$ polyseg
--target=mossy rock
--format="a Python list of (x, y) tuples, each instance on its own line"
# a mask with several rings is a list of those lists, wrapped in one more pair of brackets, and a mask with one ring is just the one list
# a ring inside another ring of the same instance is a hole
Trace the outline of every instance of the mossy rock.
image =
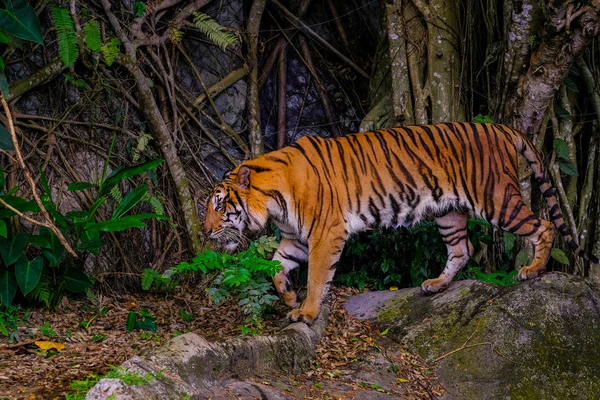
[(447, 399), (600, 399), (600, 287), (581, 278), (561, 273), (548, 273), (539, 278), (507, 287), (500, 287), (476, 281), (455, 281), (445, 292), (432, 296), (423, 295), (419, 289), (407, 289), (396, 292), (367, 293), (351, 298), (346, 305), (354, 316), (364, 315), (383, 330), (389, 328), (388, 336), (437, 365), (437, 373), (447, 390)]

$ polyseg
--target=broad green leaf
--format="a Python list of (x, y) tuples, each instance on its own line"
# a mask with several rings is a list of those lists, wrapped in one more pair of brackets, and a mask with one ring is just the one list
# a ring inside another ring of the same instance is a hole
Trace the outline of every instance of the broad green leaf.
[(133, 311), (129, 311), (127, 318), (126, 331), (128, 333), (129, 333), (134, 330), (136, 324), (137, 314), (137, 313)]
[(95, 254), (97, 254), (97, 250), (98, 250), (107, 243), (104, 242), (99, 240), (97, 241), (89, 241), (83, 242), (77, 246), (77, 250), (80, 251), (89, 251)]
[(129, 216), (114, 220), (109, 220), (98, 223), (89, 228), (90, 230), (94, 230), (106, 232), (116, 232), (126, 230), (132, 228), (139, 228), (144, 227), (147, 225), (138, 219), (132, 216)]
[(0, 237), (7, 238), (7, 228), (6, 221), (4, 220), (0, 220)]
[(529, 261), (529, 257), (526, 251), (522, 250), (517, 254), (515, 261), (515, 266), (520, 267), (524, 265)]
[(552, 248), (551, 253), (551, 257), (558, 262), (565, 265), (570, 265), (570, 261), (564, 252), (560, 249), (556, 248)]
[(88, 182), (73, 182), (68, 185), (67, 191), (78, 191), (96, 187), (96, 185), (92, 183)]
[[(89, 229), (96, 223), (94, 222), (89, 222), (85, 227), (81, 236), (81, 245), (88, 242), (91, 243), (96, 243), (100, 242), (100, 234), (98, 230)], [(90, 247), (85, 249), (93, 254), (98, 255), (99, 253), (99, 248)]]
[(82, 292), (92, 286), (92, 282), (86, 273), (77, 268), (72, 267), (66, 269), (63, 279), (63, 287), (67, 290), (74, 293), (78, 293)]
[[(14, 146), (10, 133), (4, 126), (0, 125), (0, 149), (1, 149), (5, 151), (12, 151), (14, 150)], [(1, 88), (4, 94), (4, 91), (2, 88), (1, 75), (0, 77), (0, 90)]]
[(28, 234), (24, 232), (21, 232), (11, 239), (13, 240), (5, 239), (0, 239), (0, 253), (5, 264), (9, 266), (16, 262), (24, 253), (28, 238)]
[(0, 301), (3, 305), (7, 307), (11, 304), (13, 299), (16, 294), (17, 288), (17, 283), (14, 276), (13, 271), (3, 270), (0, 273)]
[(161, 164), (165, 160), (158, 159), (131, 166), (131, 167), (115, 169), (109, 174), (101, 185), (99, 196), (103, 196), (109, 193), (116, 184), (122, 180), (129, 178), (133, 176), (141, 174), (156, 167)]
[(126, 196), (115, 209), (112, 216), (112, 219), (116, 219), (120, 217), (125, 214), (139, 203), (147, 192), (148, 188), (148, 184), (142, 184), (129, 192)]
[[(3, 73), (5, 69), (5, 64), (4, 60), (0, 55), (0, 73)], [(2, 35), (1, 31), (0, 34), (1, 35)]]
[(38, 18), (33, 9), (26, 0), (13, 0), (7, 1), (3, 1), (6, 9), (0, 9), (0, 26), (2, 30), (22, 39), (32, 41), (43, 44), (43, 38), (40, 25)]
[(554, 107), (554, 111), (556, 115), (564, 119), (568, 120), (572, 120), (573, 118), (571, 114), (564, 108), (558, 104), (555, 104)]
[(566, 141), (560, 138), (554, 138), (553, 145), (554, 150), (555, 150), (559, 157), (567, 161), (571, 160), (570, 159), (568, 145)]
[[(10, 195), (6, 195), (2, 196), (2, 199), (11, 206), (19, 211), (23, 213), (30, 212), (39, 212), (40, 210), (38, 205), (33, 201), (29, 201), (17, 196)], [(7, 211), (7, 215), (0, 213), (0, 218), (3, 218), (7, 216), (11, 216), (16, 215), (11, 211), (7, 209), (1, 211)], [(0, 206), (1, 207), (5, 206)]]
[(57, 266), (62, 258), (65, 251), (64, 247), (56, 235), (52, 231), (47, 228), (40, 228), (40, 235), (44, 237), (48, 242), (51, 246), (48, 248), (43, 248), (42, 251), (44, 255), (50, 262), (52, 266)]
[(153, 318), (149, 317), (146, 316), (143, 320), (137, 320), (135, 324), (135, 328), (133, 329), (139, 330), (157, 332), (157, 326)]
[(567, 175), (572, 176), (578, 176), (578, 174), (577, 167), (569, 161), (564, 161), (566, 160), (559, 159), (558, 161), (560, 170)]
[(516, 238), (517, 237), (513, 234), (509, 232), (504, 232), (503, 236), (505, 253), (508, 254), (512, 254), (512, 250), (513, 250)]
[(73, 221), (75, 223), (80, 223), (85, 222), (88, 220), (89, 216), (89, 212), (87, 211), (72, 211), (65, 214), (65, 219)]
[(576, 93), (579, 93), (579, 91), (576, 83), (572, 78), (568, 77), (566, 77), (564, 81), (565, 86), (570, 90)]
[(0, 31), (0, 43), (9, 43), (9, 39), (5, 34)]
[(51, 248), (51, 244), (45, 236), (41, 235), (30, 235), (28, 239), (29, 243), (31, 243), (41, 248)]
[(32, 260), (28, 260), (24, 254), (17, 262), (15, 265), (15, 274), (17, 282), (23, 294), (26, 295), (34, 289), (38, 283), (42, 274), (43, 264), (43, 260), (41, 256), (37, 256)]
[(4, 192), (5, 181), (5, 177), (4, 172), (2, 168), (0, 168), (0, 194)]

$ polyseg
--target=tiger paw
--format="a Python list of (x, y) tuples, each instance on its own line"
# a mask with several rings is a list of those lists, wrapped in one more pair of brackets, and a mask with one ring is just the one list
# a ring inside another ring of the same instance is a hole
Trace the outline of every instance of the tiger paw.
[(444, 290), (448, 287), (449, 282), (445, 280), (440, 278), (435, 278), (437, 279), (431, 279), (424, 281), (421, 285), (421, 290), (426, 293), (432, 294), (440, 292)]
[(287, 291), (289, 292), (279, 294), (280, 298), (283, 302), (285, 304), (289, 307), (295, 309), (299, 308), (300, 307), (300, 303), (298, 301), (298, 297), (295, 291)]
[(316, 312), (311, 312), (301, 308), (290, 311), (287, 315), (287, 317), (290, 322), (303, 322), (307, 324), (307, 325), (311, 325), (317, 317), (318, 313)]
[(523, 266), (523, 267), (519, 269), (519, 273), (516, 275), (516, 279), (520, 281), (521, 281), (538, 277), (539, 275), (545, 271), (545, 268), (537, 268), (530, 266)]

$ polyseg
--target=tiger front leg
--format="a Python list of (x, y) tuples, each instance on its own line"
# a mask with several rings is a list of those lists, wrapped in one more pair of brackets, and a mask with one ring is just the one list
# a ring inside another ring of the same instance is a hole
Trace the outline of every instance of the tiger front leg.
[[(308, 279), (307, 297), (303, 303), (301, 308), (290, 311), (287, 316), (290, 321), (295, 322), (301, 321), (309, 325), (318, 317), (324, 297), (327, 293), (335, 272), (345, 241), (344, 237), (332, 243), (328, 240), (323, 240), (322, 243), (310, 248), (309, 254)], [(343, 241), (340, 246), (334, 243)]]
[(292, 286), (289, 276), (290, 271), (298, 267), (301, 262), (305, 262), (308, 258), (308, 250), (306, 246), (294, 240), (283, 238), (278, 248), (273, 257), (274, 260), (279, 260), (282, 265), (282, 270), (273, 277), (274, 285), (282, 301), (288, 306), (292, 308), (298, 308), (299, 306), (297, 295)]

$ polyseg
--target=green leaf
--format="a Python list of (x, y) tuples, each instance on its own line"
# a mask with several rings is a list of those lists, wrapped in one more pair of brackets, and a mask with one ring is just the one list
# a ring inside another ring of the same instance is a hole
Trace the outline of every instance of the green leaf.
[[(0, 73), (3, 73), (5, 69), (5, 64), (4, 60), (0, 55)], [(1, 35), (2, 35), (1, 31), (0, 34)]]
[(134, 13), (137, 17), (141, 17), (144, 13), (146, 10), (146, 4), (140, 1), (135, 1), (133, 9)]
[(12, 238), (12, 240), (4, 239), (0, 239), (0, 253), (6, 265), (9, 266), (16, 262), (24, 253), (28, 238), (28, 234), (24, 232), (20, 232), (19, 234)]
[(144, 227), (147, 225), (141, 221), (137, 217), (129, 216), (114, 220), (109, 220), (98, 223), (94, 225), (89, 228), (90, 230), (94, 230), (106, 232), (116, 232), (126, 230), (132, 228), (139, 228)]
[(128, 333), (130, 333), (135, 328), (137, 316), (137, 313), (133, 311), (129, 311), (127, 318), (126, 331)]
[(193, 21), (197, 28), (202, 32), (215, 44), (224, 50), (229, 46), (233, 46), (240, 42), (236, 36), (229, 32), (210, 16), (202, 12), (195, 11), (191, 13), (194, 15)]
[(571, 114), (564, 108), (558, 104), (555, 104), (554, 107), (554, 111), (556, 115), (564, 119), (568, 120), (572, 120), (573, 118)]
[(16, 280), (23, 294), (26, 295), (35, 288), (39, 281), (42, 273), (43, 265), (43, 260), (41, 256), (37, 256), (32, 260), (28, 260), (24, 254), (15, 265), (15, 272)]
[(6, 221), (4, 220), (0, 220), (0, 237), (7, 238), (7, 228)]
[(135, 324), (135, 329), (138, 330), (157, 332), (157, 326), (153, 318), (149, 317), (146, 317), (142, 320), (137, 320)]
[(551, 253), (551, 257), (558, 262), (565, 265), (570, 265), (570, 261), (564, 252), (560, 249), (556, 248), (552, 248)]
[(567, 175), (572, 176), (578, 176), (578, 174), (577, 167), (569, 161), (566, 161), (562, 159), (558, 160), (560, 170)]
[(570, 90), (576, 93), (580, 93), (579, 92), (577, 85), (573, 79), (567, 76), (564, 81), (565, 86)]
[(67, 290), (74, 293), (78, 293), (82, 292), (92, 286), (92, 282), (86, 273), (77, 268), (70, 267), (66, 270), (63, 279), (63, 287)]
[(56, 235), (49, 229), (44, 227), (40, 229), (40, 235), (44, 237), (51, 246), (48, 248), (42, 248), (42, 252), (44, 255), (50, 262), (52, 266), (57, 266), (62, 258), (65, 251), (64, 247)]
[(86, 46), (91, 50), (98, 53), (101, 52), (102, 43), (101, 38), (100, 28), (98, 23), (96, 20), (92, 20), (84, 24), (83, 28)]
[(17, 288), (17, 283), (15, 279), (12, 271), (4, 270), (0, 272), (0, 301), (3, 305), (7, 307), (10, 305), (16, 294)]
[(53, 6), (52, 9), (58, 40), (59, 54), (62, 61), (67, 67), (71, 67), (76, 61), (79, 55), (78, 45), (73, 20), (68, 10), (60, 7)]
[(148, 184), (143, 184), (130, 191), (115, 209), (112, 216), (112, 219), (116, 219), (120, 217), (125, 214), (139, 203), (144, 197), (147, 192), (148, 188)]
[(3, 97), (8, 97), (9, 95), (9, 87), (6, 76), (1, 70), (0, 73), (0, 92), (5, 96)]
[[(39, 207), (35, 201), (29, 201), (17, 196), (9, 195), (5, 195), (1, 197), (4, 201), (14, 208), (23, 213), (30, 212), (38, 212), (40, 211)], [(16, 215), (13, 211), (7, 209), (1, 211), (6, 211), (6, 216), (4, 212), (0, 212), (0, 218)]]
[(555, 150), (559, 157), (565, 160), (569, 161), (570, 159), (568, 145), (566, 141), (560, 138), (554, 138), (553, 145), (554, 150)]
[(51, 244), (45, 236), (41, 235), (30, 235), (28, 239), (29, 243), (31, 243), (41, 248), (51, 248)]
[(522, 250), (517, 254), (515, 261), (515, 266), (519, 267), (525, 265), (529, 261), (529, 257), (526, 251)]
[(0, 43), (9, 43), (9, 39), (8, 38), (5, 34), (0, 31)]
[(0, 10), (0, 26), (2, 30), (22, 39), (32, 41), (43, 44), (43, 38), (39, 21), (37, 16), (26, 0), (15, 0), (7, 1), (3, 1), (6, 8)]
[(117, 38), (112, 38), (105, 42), (101, 47), (101, 51), (105, 62), (107, 66), (111, 66), (114, 62), (118, 53), (119, 55), (121, 41)]
[(513, 234), (509, 232), (504, 232), (503, 236), (505, 253), (508, 254), (512, 254), (512, 250), (513, 250), (516, 238), (517, 237)]
[[(0, 149), (4, 150), (5, 151), (12, 151), (14, 150), (14, 146), (10, 133), (4, 126), (0, 125)], [(1, 81), (0, 83), (0, 90), (1, 88)]]
[(96, 241), (89, 241), (83, 242), (77, 246), (77, 250), (80, 251), (89, 251), (95, 254), (97, 254), (97, 250), (99, 249), (106, 244), (105, 242), (98, 240)]
[(114, 170), (109, 174), (101, 185), (99, 196), (103, 196), (109, 193), (116, 184), (122, 180), (127, 179), (133, 176), (138, 175), (155, 168), (165, 160), (160, 159), (156, 159), (125, 168), (121, 168)]
[(88, 182), (73, 182), (68, 185), (67, 191), (78, 191), (96, 187), (96, 185), (92, 183)]

